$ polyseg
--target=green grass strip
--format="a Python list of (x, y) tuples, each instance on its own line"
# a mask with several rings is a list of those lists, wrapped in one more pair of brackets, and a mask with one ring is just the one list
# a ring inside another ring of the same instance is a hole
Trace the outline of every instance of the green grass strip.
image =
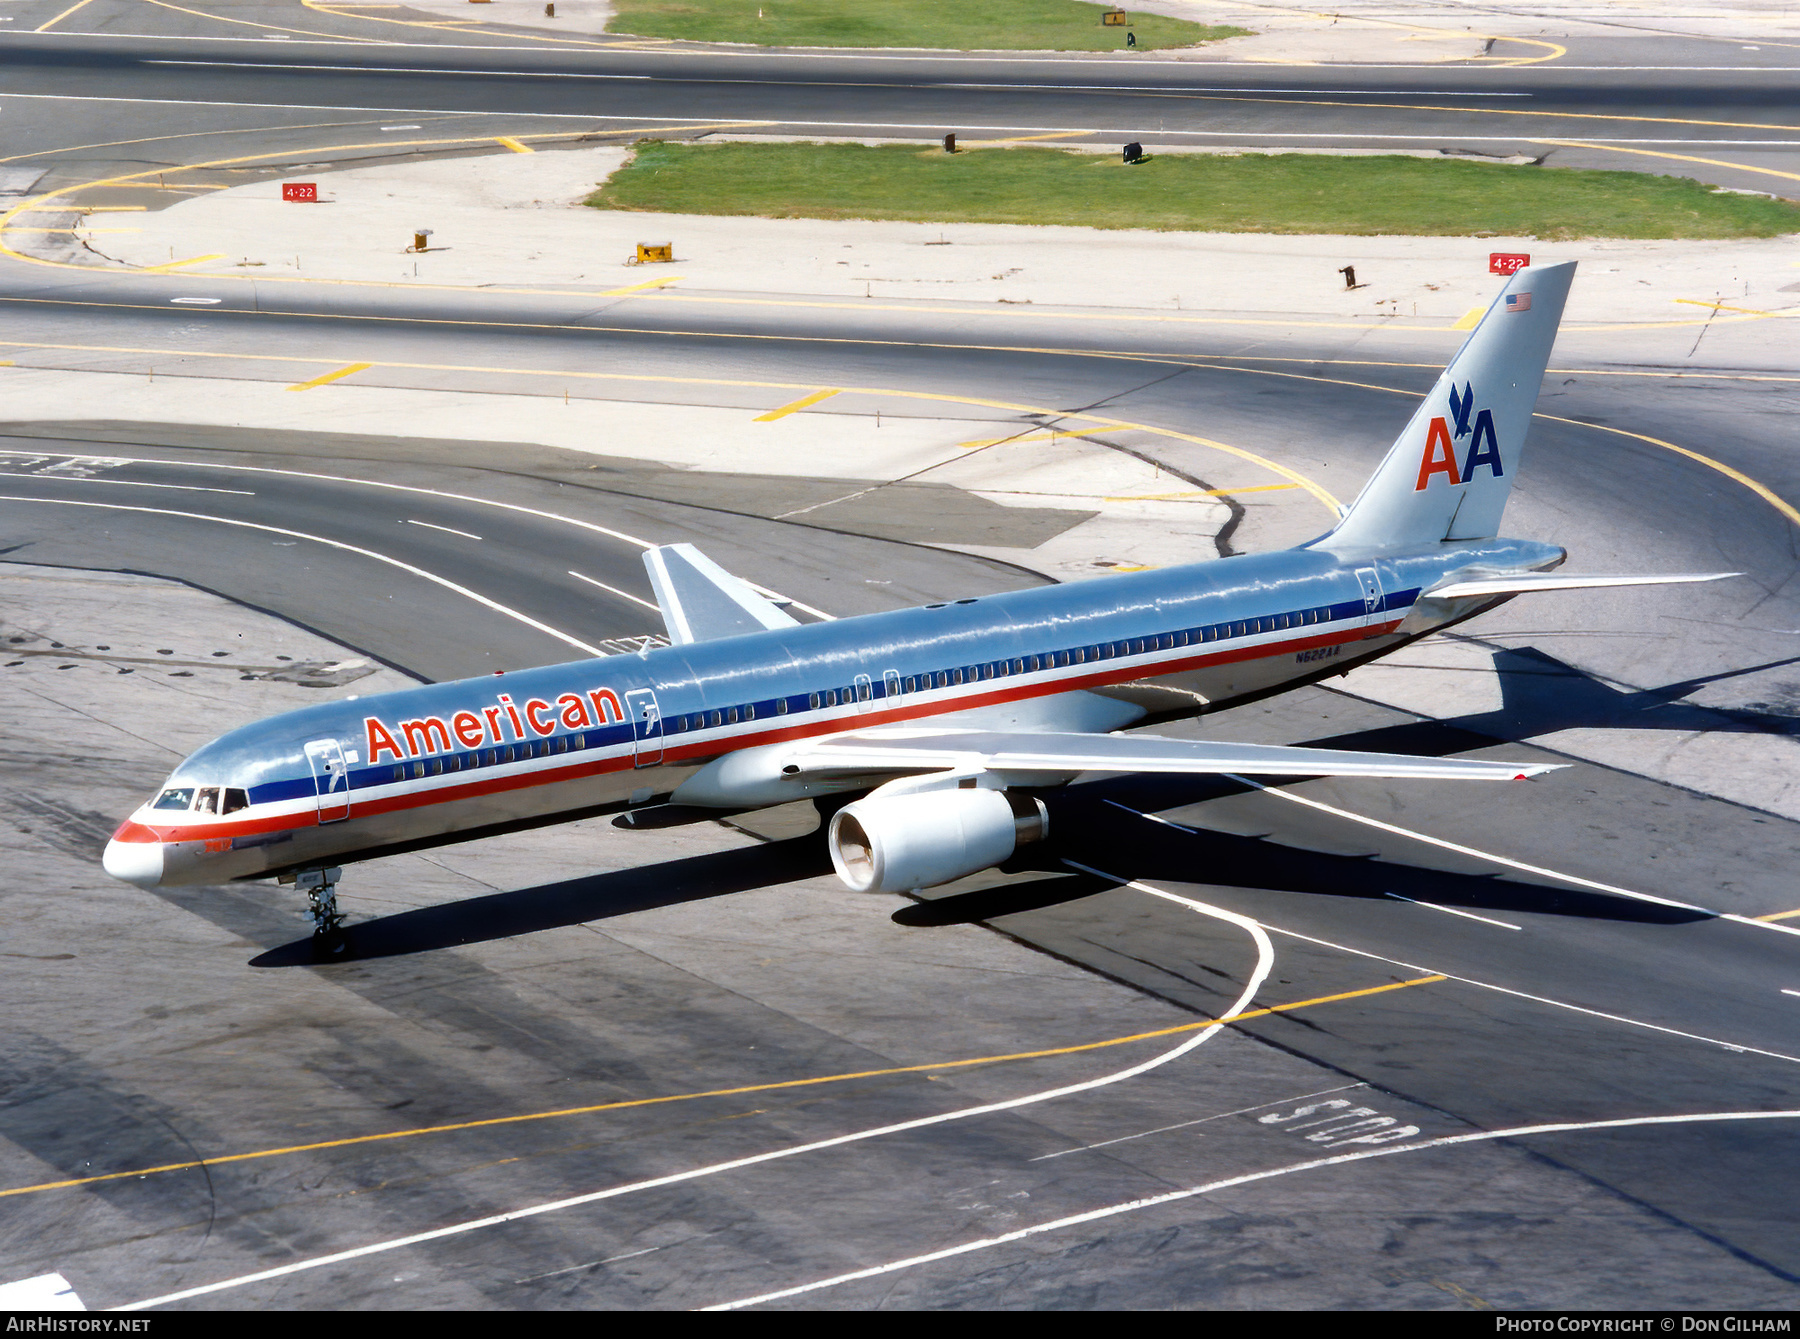
[(1718, 191), (1690, 179), (1627, 172), (1509, 166), (1395, 156), (1161, 154), (1129, 167), (1117, 157), (1042, 148), (981, 148), (949, 156), (936, 147), (742, 143), (700, 144), (642, 141), (634, 158), (586, 201), (601, 209), (695, 214), (1061, 225), (1226, 232), (1534, 236), (1546, 240), (1770, 237), (1800, 231), (1800, 204)]
[(1127, 11), (1126, 26), (1102, 26), (1102, 15), (1114, 6), (1064, 0), (616, 0), (608, 32), (686, 40), (797, 47), (914, 48), (973, 50), (1063, 50), (1092, 51), (1125, 49), (1127, 31), (1134, 33), (1139, 51), (1184, 46), (1250, 34), (1238, 27), (1205, 25), (1161, 16)]

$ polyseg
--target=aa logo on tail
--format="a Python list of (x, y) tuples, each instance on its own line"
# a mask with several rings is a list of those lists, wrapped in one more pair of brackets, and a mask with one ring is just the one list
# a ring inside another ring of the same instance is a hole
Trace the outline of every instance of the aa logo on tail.
[(1449, 406), (1454, 422), (1454, 440), (1469, 439), (1467, 453), (1459, 468), (1450, 423), (1444, 416), (1430, 419), (1415, 491), (1424, 491), (1434, 475), (1444, 475), (1452, 486), (1470, 482), (1476, 468), (1486, 465), (1496, 479), (1504, 473), (1491, 411), (1483, 408), (1470, 419), (1475, 399), (1471, 383), (1465, 383), (1460, 393), (1452, 383), (1449, 394)]

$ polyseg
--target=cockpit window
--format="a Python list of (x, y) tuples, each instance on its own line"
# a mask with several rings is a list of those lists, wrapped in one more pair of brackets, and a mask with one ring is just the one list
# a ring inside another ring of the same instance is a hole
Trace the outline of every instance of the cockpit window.
[(246, 791), (242, 789), (230, 788), (224, 791), (224, 802), (221, 810), (221, 814), (229, 814), (248, 807), (249, 803)]
[(195, 793), (194, 788), (170, 788), (163, 791), (151, 807), (157, 810), (187, 810), (191, 806)]
[(217, 814), (219, 810), (219, 787), (204, 787), (199, 789), (195, 807), (198, 812), (208, 814)]

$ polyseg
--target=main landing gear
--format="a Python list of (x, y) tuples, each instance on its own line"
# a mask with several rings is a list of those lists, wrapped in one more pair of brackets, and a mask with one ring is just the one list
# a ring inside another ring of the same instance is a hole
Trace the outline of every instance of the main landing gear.
[(296, 886), (307, 894), (309, 907), (314, 923), (312, 946), (315, 960), (333, 960), (341, 958), (348, 952), (348, 939), (342, 927), (344, 918), (338, 907), (336, 899), (336, 885), (342, 874), (341, 867), (319, 870), (300, 871), (295, 878)]

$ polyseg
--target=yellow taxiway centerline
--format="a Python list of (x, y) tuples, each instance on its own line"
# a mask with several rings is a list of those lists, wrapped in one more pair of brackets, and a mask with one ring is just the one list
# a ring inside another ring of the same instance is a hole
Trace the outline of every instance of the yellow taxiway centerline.
[(926, 1073), (1075, 1054), (1201, 1030), (1222, 1023), (1232, 1023), (1444, 981), (1444, 975), (1429, 976), (1237, 1013), (1224, 1017), (1064, 1047), (823, 1076), (481, 1119), (233, 1154), (0, 1190), (0, 1198), (93, 1184), (101, 1182), (293, 1154), (467, 1130), (726, 1096), (734, 1096), (912, 1073)]

